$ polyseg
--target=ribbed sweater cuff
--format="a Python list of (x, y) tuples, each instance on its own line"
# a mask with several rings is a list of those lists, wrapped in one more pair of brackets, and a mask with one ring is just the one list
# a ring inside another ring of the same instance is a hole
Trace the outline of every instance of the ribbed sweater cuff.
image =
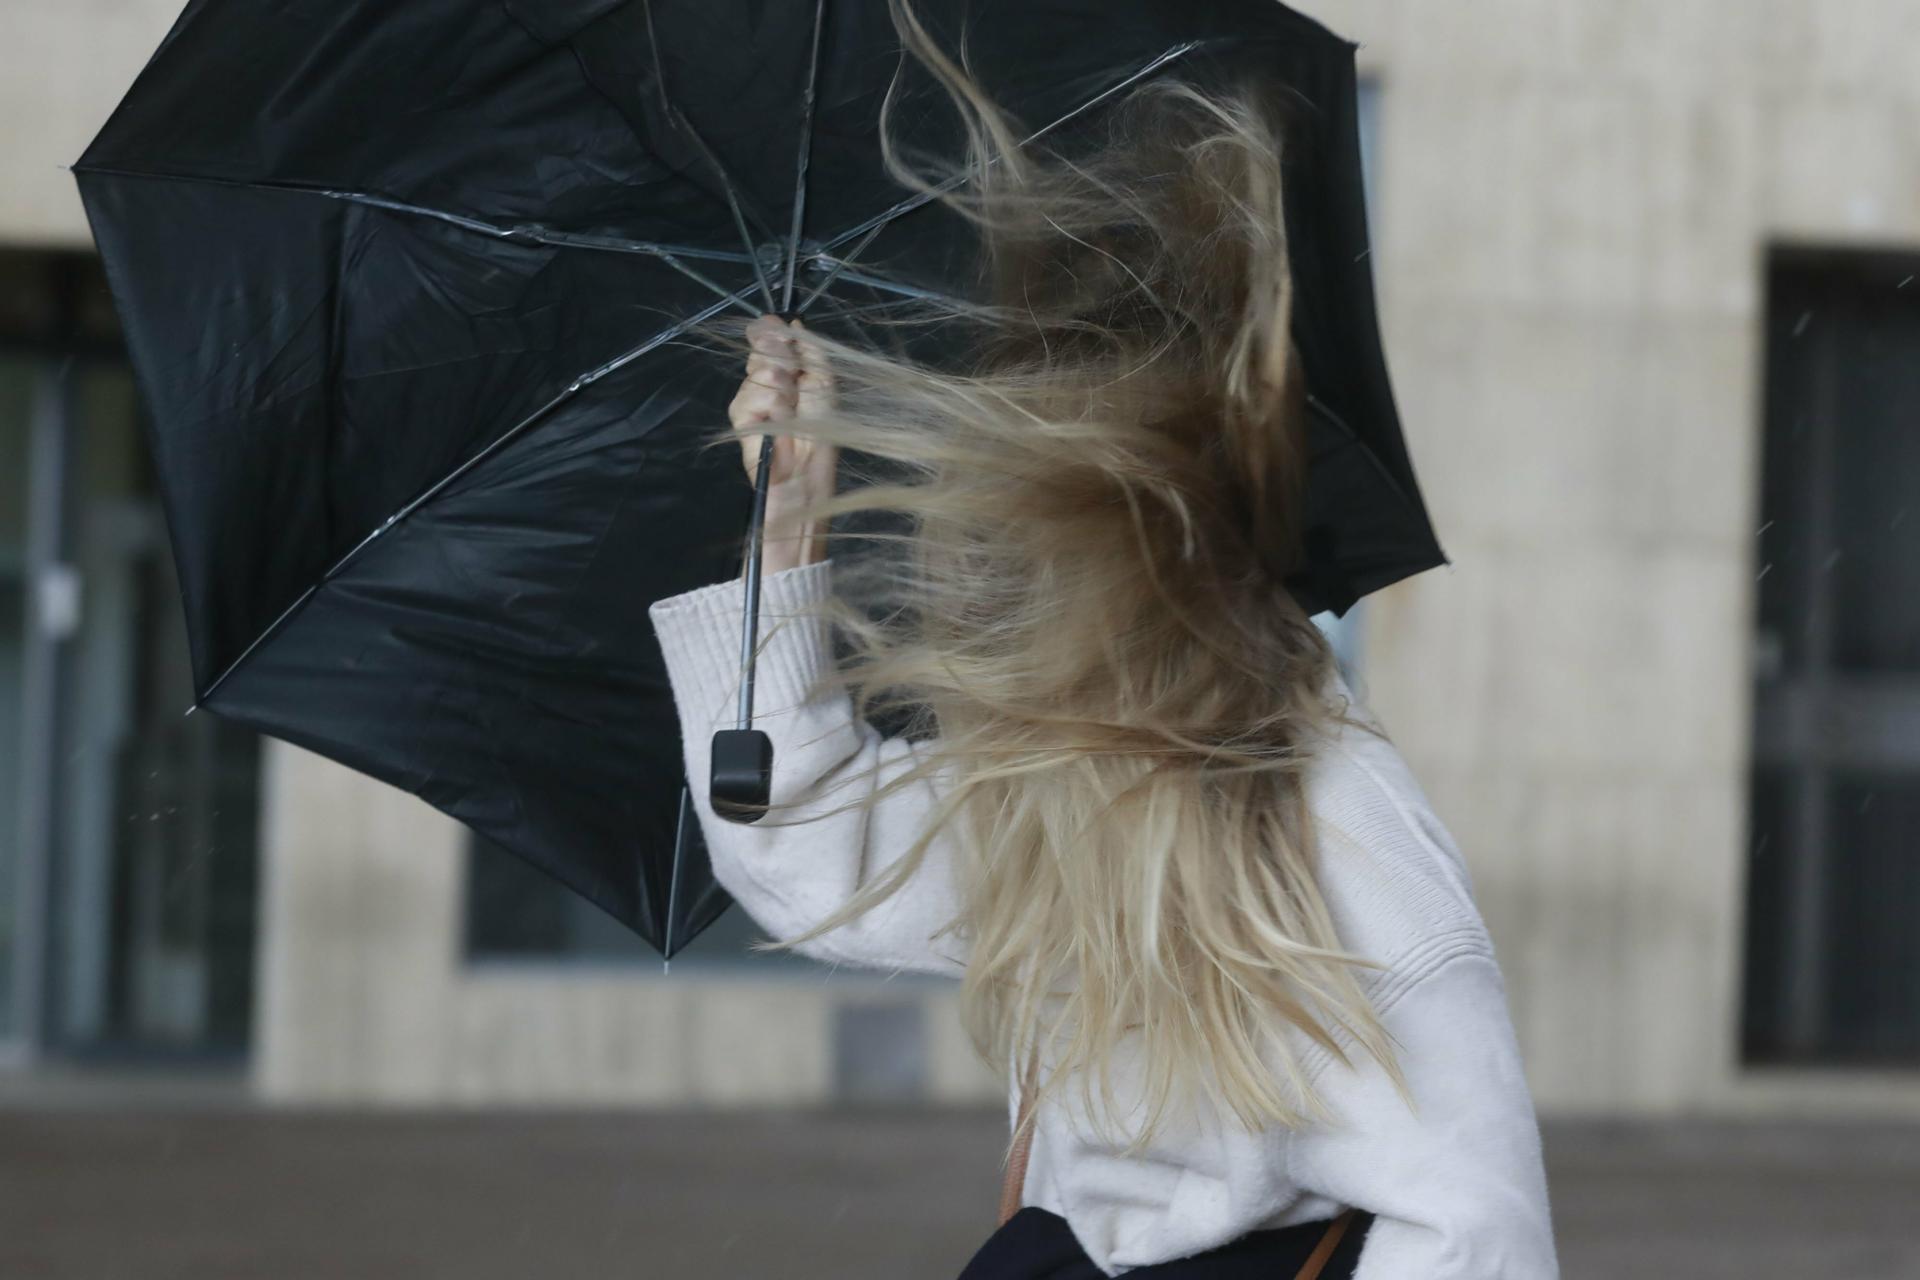
[[(831, 627), (819, 608), (832, 593), (831, 559), (762, 575), (759, 627), (760, 647), (756, 664), (755, 713), (776, 714), (800, 705), (817, 679), (832, 668)], [(648, 609), (672, 680), (729, 721), (740, 683), (739, 644), (745, 601), (744, 583), (737, 579), (704, 586), (654, 602)]]

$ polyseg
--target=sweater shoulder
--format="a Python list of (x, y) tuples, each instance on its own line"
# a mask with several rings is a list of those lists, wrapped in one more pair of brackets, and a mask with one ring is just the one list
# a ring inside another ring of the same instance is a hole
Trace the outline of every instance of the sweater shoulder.
[(1340, 724), (1332, 736), (1318, 743), (1304, 781), (1314, 825), (1317, 878), (1343, 946), (1385, 966), (1384, 972), (1366, 973), (1363, 983), (1378, 1001), (1387, 999), (1463, 953), (1492, 956), (1492, 945), (1473, 894), (1471, 875), (1460, 850), (1403, 757), (1376, 717), (1340, 684), (1339, 690), (1349, 701), (1348, 714), (1370, 727)]

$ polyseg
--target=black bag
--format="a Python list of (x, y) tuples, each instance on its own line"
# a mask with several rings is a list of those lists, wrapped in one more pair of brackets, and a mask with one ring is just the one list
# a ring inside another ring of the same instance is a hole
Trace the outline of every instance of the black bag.
[[(1351, 1280), (1373, 1215), (1350, 1209), (1332, 1220), (1253, 1232), (1216, 1249), (1184, 1258), (1127, 1271), (1128, 1280), (1275, 1280), (1291, 1275), (1296, 1280)], [(961, 1273), (959, 1280), (1106, 1280), (1081, 1248), (1064, 1218), (1031, 1205), (1021, 1209), (1001, 1224)]]

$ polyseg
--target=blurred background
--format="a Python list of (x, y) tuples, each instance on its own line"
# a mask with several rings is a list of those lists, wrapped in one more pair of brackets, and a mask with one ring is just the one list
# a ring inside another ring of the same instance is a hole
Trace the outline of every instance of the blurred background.
[[(1920, 1277), (1920, 678), (1920, 0), (1295, 0), (1360, 42), (1378, 282), (1397, 397), (1450, 566), (1370, 598), (1332, 628), (1358, 691), (1383, 719), (1463, 849), (1500, 955), (1546, 1142), (1567, 1275)], [(184, 632), (133, 382), (67, 164), (76, 159), (176, 16), (178, 0), (0, 0), (0, 1277), (952, 1275), (992, 1225), (1005, 1104), (960, 1034), (949, 987), (747, 954), (752, 925), (735, 912), (665, 972), (617, 927), (415, 800), (292, 747), (192, 715)]]

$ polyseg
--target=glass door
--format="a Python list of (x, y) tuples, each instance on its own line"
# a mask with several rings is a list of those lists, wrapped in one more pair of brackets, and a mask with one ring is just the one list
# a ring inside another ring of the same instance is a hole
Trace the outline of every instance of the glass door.
[(27, 577), (27, 470), (34, 371), (30, 361), (0, 356), (0, 1056), (15, 1056), (22, 1041), (17, 994), (24, 975), (19, 963), (20, 871), (20, 835), (23, 818), (20, 802), (24, 710)]
[(245, 1050), (250, 1019), (254, 942), (258, 749), (255, 736), (208, 715), (185, 714), (194, 699), (182, 617), (159, 501), (142, 433), (142, 411), (97, 260), (84, 254), (0, 250), (0, 1044), (10, 1056), (226, 1054)]

